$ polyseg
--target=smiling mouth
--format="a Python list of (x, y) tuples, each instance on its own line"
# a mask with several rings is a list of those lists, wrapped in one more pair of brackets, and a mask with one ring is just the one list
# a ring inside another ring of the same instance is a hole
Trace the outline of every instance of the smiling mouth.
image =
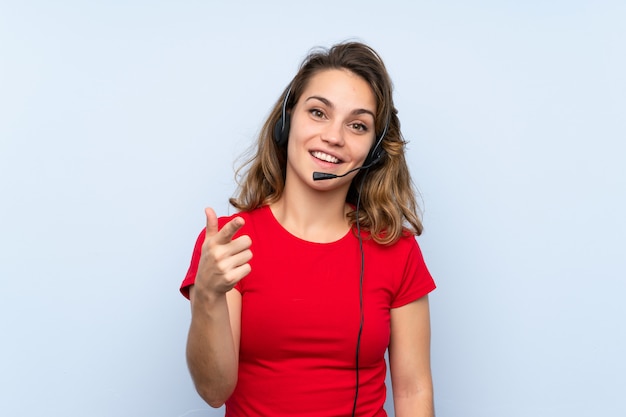
[(313, 151), (315, 152), (311, 152), (311, 155), (316, 158), (325, 162), (336, 164), (338, 164), (342, 161), (335, 157), (319, 151)]

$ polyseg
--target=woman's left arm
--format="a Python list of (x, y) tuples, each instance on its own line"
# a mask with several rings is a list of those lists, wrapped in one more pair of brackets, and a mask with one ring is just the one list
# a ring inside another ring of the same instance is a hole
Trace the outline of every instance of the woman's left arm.
[(433, 388), (430, 364), (430, 319), (428, 295), (404, 306), (391, 310), (391, 336), (389, 348), (389, 358), (395, 413), (395, 417), (434, 417)]

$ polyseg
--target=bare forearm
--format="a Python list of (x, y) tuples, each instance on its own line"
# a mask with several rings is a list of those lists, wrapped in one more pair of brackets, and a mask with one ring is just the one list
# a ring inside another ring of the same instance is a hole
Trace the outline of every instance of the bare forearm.
[(408, 395), (394, 394), (394, 408), (396, 417), (434, 417), (434, 408), (432, 391), (424, 391)]
[(213, 407), (220, 407), (232, 393), (237, 383), (238, 361), (229, 319), (228, 308), (225, 295), (212, 298), (201, 297), (196, 294), (192, 303), (192, 315), (187, 344), (187, 363), (197, 391), (206, 402)]
[(396, 417), (434, 417), (432, 376), (430, 366), (430, 329), (428, 297), (426, 296), (402, 307), (391, 310), (391, 327), (392, 331), (389, 349), (389, 360)]

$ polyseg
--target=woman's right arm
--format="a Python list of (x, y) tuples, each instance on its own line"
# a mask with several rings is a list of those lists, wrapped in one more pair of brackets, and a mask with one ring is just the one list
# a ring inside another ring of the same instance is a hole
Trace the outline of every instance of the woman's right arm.
[(232, 290), (228, 293), (209, 297), (197, 293), (196, 288), (192, 285), (190, 292), (192, 315), (187, 344), (187, 363), (197, 391), (202, 398), (212, 407), (219, 407), (231, 396), (237, 382), (241, 303), (241, 294), (236, 290)]
[(237, 383), (240, 331), (241, 305), (241, 293), (232, 287), (251, 271), (248, 262), (252, 256), (250, 249), (251, 242), (249, 236), (241, 236), (233, 240), (234, 235), (244, 223), (243, 219), (235, 218), (218, 231), (217, 218), (212, 209), (206, 209), (207, 227), (195, 283), (190, 289), (191, 311), (191, 321), (187, 343), (187, 363), (196, 389), (202, 398), (212, 407), (219, 407), (230, 397)]

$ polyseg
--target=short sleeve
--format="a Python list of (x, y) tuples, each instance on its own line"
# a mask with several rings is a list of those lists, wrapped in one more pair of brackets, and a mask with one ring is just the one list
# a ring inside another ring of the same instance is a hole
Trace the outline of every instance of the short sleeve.
[(391, 304), (391, 308), (396, 308), (410, 303), (432, 292), (436, 287), (435, 283), (426, 265), (420, 248), (414, 237), (406, 239), (409, 241), (409, 248), (406, 254), (405, 266), (399, 284), (398, 282), (397, 290)]

